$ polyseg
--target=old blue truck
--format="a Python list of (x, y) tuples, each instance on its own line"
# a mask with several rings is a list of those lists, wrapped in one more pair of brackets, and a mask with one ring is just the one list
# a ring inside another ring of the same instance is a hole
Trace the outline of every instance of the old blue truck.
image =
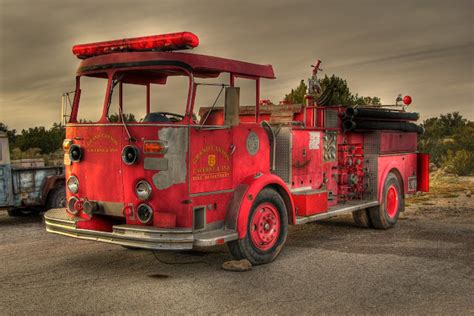
[(9, 141), (6, 133), (0, 132), (0, 209), (7, 209), (9, 216), (17, 216), (34, 213), (38, 213), (46, 209), (65, 207), (65, 189), (64, 170), (63, 166), (44, 166), (44, 162), (32, 159), (17, 161), (10, 161)]

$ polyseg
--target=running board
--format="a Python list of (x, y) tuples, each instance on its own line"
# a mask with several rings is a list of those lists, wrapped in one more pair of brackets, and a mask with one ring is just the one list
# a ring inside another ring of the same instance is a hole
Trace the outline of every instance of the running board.
[(375, 200), (376, 201), (349, 201), (345, 203), (338, 204), (329, 208), (328, 212), (320, 213), (313, 215), (304, 217), (300, 216), (296, 216), (296, 224), (304, 224), (310, 222), (333, 217), (339, 215), (352, 212), (363, 209), (379, 205), (379, 202)]

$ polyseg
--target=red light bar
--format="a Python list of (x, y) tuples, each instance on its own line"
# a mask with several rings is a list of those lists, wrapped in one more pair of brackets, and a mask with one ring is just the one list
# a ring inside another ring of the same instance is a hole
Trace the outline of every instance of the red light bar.
[(197, 47), (199, 44), (199, 40), (197, 36), (190, 32), (182, 32), (178, 33), (174, 33), (126, 39), (75, 45), (72, 49), (73, 54), (82, 59), (95, 56), (122, 51), (149, 51), (153, 50), (162, 51), (185, 49)]

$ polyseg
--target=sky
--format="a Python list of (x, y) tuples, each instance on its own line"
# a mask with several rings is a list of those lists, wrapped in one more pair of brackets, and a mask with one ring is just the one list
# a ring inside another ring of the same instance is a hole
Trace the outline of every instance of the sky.
[(392, 104), (399, 93), (413, 97), (411, 109), (420, 113), (422, 119), (458, 110), (465, 118), (474, 120), (474, 0), (386, 1), (361, 0), (355, 1), (319, 1), (315, 0), (267, 1), (179, 1), (156, 0), (148, 1), (88, 1), (0, 0), (0, 121), (17, 130), (37, 126), (49, 127), (60, 120), (61, 93), (74, 89), (75, 71), (80, 61), (71, 54), (71, 47), (76, 44), (189, 30), (200, 37), (200, 45), (192, 52), (258, 63), (273, 65), (277, 80), (263, 80), (261, 98), (277, 102), (303, 79), (307, 79), (311, 72), (310, 66), (318, 59), (322, 60), (323, 75), (335, 74), (346, 79), (352, 92), (367, 96), (379, 96), (384, 104)]

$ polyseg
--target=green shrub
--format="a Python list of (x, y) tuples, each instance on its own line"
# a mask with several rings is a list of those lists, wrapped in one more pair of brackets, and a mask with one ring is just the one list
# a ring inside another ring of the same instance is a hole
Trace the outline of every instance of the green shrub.
[(474, 156), (473, 152), (467, 151), (463, 149), (455, 152), (449, 150), (443, 160), (443, 166), (447, 172), (453, 173), (459, 176), (463, 176), (471, 174), (474, 170)]

